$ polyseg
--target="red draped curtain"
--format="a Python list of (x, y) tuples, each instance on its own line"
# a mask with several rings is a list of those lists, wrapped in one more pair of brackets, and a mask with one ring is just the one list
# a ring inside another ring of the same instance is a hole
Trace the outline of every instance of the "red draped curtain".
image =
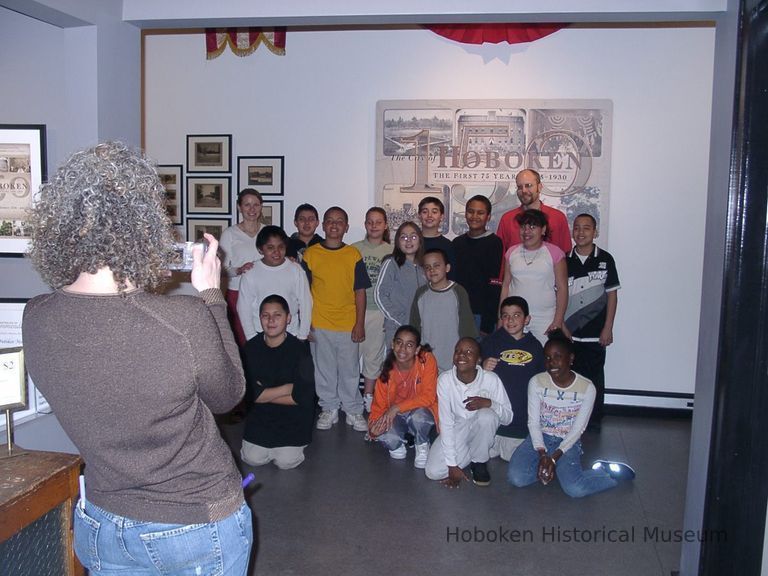
[(264, 28), (228, 28), (226, 29), (206, 29), (206, 47), (207, 59), (214, 59), (221, 55), (228, 45), (232, 52), (241, 57), (247, 56), (254, 52), (262, 44), (275, 54), (280, 55), (285, 55), (286, 33), (285, 28), (268, 29)]
[(497, 24), (447, 24), (424, 26), (437, 34), (457, 42), (469, 44), (496, 43), (507, 42), (511, 44), (530, 42), (551, 34), (563, 28), (566, 24), (553, 23), (541, 24)]

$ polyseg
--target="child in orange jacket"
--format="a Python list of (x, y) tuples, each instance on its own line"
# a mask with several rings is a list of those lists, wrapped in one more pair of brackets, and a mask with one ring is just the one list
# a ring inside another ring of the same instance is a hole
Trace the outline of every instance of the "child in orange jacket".
[(414, 467), (424, 469), (429, 451), (429, 432), (438, 422), (436, 387), (437, 381), (437, 363), (427, 344), (421, 347), (421, 336), (418, 330), (409, 325), (403, 325), (396, 330), (391, 349), (382, 366), (382, 370), (374, 389), (374, 396), (368, 423), (370, 436), (387, 447), (391, 458), (403, 460), (406, 456), (405, 434), (409, 432), (415, 437), (415, 454)]

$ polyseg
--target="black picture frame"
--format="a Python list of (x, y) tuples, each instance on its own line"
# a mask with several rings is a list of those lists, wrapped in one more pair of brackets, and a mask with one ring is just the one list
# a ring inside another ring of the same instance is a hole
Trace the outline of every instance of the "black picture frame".
[[(195, 242), (201, 240), (200, 234), (204, 231), (213, 234), (219, 240), (223, 231), (231, 225), (231, 218), (215, 218), (193, 217), (186, 217), (186, 237), (187, 241)], [(214, 228), (217, 230), (210, 230)]]
[(238, 191), (248, 188), (253, 188), (257, 190), (264, 196), (284, 196), (284, 156), (238, 156)]
[(36, 195), (40, 187), (47, 179), (47, 155), (46, 124), (0, 124), (0, 256), (12, 256), (21, 257), (28, 250), (30, 235), (27, 210), (33, 206)]
[(156, 170), (166, 191), (166, 199), (165, 201), (166, 211), (173, 225), (182, 225), (184, 213), (184, 194), (183, 165), (179, 164), (168, 164), (166, 165), (157, 165)]
[(187, 173), (231, 173), (232, 155), (232, 134), (196, 134), (187, 136)]
[(187, 195), (186, 214), (231, 215), (232, 207), (231, 176), (187, 176)]

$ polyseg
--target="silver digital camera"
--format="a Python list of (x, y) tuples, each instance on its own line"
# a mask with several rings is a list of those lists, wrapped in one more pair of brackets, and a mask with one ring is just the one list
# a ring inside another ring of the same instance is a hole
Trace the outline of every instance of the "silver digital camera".
[(175, 271), (191, 271), (193, 264), (193, 248), (196, 246), (202, 246), (203, 254), (204, 256), (208, 248), (208, 242), (179, 242), (174, 244), (173, 249), (174, 254), (169, 269)]

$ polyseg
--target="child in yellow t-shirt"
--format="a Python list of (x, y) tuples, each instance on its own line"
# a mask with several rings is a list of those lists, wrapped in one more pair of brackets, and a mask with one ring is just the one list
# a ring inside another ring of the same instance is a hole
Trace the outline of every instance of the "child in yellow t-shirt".
[(343, 238), (349, 228), (347, 214), (342, 208), (334, 206), (325, 211), (322, 224), (325, 237), (323, 241), (308, 248), (304, 253), (303, 261), (311, 273), (311, 290), (313, 300), (311, 346), (315, 367), (316, 390), (321, 410), (316, 426), (320, 430), (330, 429), (338, 420), (338, 408), (342, 408), (346, 414), (346, 422), (357, 431), (367, 432), (367, 424), (363, 414), (363, 399), (359, 392), (359, 343), (365, 339), (365, 329), (366, 291), (371, 285), (361, 254), (356, 248), (344, 244)]

